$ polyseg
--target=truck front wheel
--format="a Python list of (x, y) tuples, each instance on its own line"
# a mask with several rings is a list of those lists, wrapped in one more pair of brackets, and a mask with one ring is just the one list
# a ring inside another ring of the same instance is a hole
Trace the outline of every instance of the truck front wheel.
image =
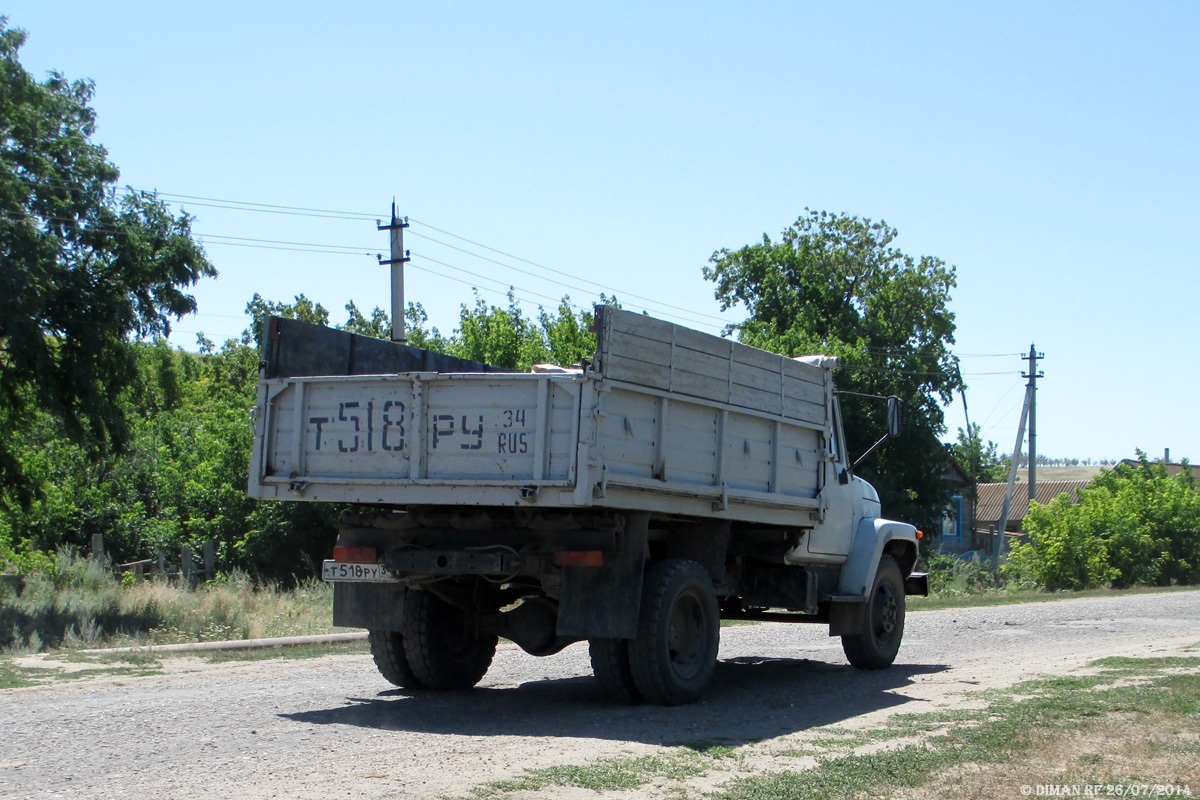
[(905, 613), (904, 583), (898, 563), (890, 556), (884, 555), (880, 560), (872, 590), (866, 601), (860, 634), (842, 636), (843, 650), (850, 664), (859, 669), (874, 670), (887, 668), (894, 662), (903, 636)]
[(666, 559), (652, 564), (645, 574), (637, 637), (629, 643), (629, 659), (633, 681), (643, 698), (649, 703), (661, 705), (680, 705), (697, 701), (712, 678), (719, 644), (719, 610), (715, 591), (708, 573), (697, 562), (681, 559)]
[(494, 656), (498, 640), (495, 635), (479, 634), (471, 629), (467, 614), (427, 591), (411, 590), (406, 593), (405, 602), (403, 640), (405, 656), (412, 673), (421, 685), (431, 689), (446, 690), (470, 688), (479, 682), (489, 667)]
[(368, 630), (368, 640), (373, 659), (381, 675), (390, 682), (403, 688), (412, 689), (423, 688), (424, 684), (415, 676), (406, 656), (402, 633), (397, 631)]

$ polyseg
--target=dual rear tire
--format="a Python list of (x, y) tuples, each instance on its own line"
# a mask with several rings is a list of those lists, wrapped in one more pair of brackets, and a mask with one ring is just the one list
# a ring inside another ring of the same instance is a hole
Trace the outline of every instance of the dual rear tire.
[(715, 591), (708, 573), (696, 562), (679, 559), (668, 559), (652, 563), (645, 574), (637, 636), (632, 640), (594, 639), (589, 642), (593, 671), (605, 692), (614, 701), (625, 703), (645, 702), (657, 705), (681, 705), (697, 701), (713, 677), (719, 643), (720, 616)]
[(495, 635), (481, 634), (473, 630), (467, 615), (461, 610), (426, 591), (409, 590), (404, 593), (401, 631), (369, 630), (368, 638), (373, 658), (381, 675), (395, 685), (408, 689), (452, 690), (469, 688), (477, 684), (488, 670), (495, 653), (498, 640)]

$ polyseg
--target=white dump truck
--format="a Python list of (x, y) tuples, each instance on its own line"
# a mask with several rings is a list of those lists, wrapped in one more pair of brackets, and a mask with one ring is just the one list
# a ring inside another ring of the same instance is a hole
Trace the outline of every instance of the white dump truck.
[(334, 624), (367, 629), (374, 660), (385, 679), (409, 689), (462, 689), (482, 679), (503, 636), (537, 657), (587, 639), (595, 677), (614, 700), (672, 705), (698, 700), (714, 673), (722, 618), (826, 624), (855, 668), (878, 669), (891, 666), (902, 640), (906, 594), (927, 594), (927, 579), (914, 571), (920, 534), (912, 525), (883, 519), (876, 490), (852, 472), (842, 433), (832, 357), (789, 358), (605, 305), (596, 309), (597, 351), (577, 369), (537, 368), (531, 373), (515, 373), (406, 346), (273, 317), (266, 323), (249, 491), (254, 498), (352, 504), (342, 518), (332, 558), (323, 563), (323, 578), (335, 583)]

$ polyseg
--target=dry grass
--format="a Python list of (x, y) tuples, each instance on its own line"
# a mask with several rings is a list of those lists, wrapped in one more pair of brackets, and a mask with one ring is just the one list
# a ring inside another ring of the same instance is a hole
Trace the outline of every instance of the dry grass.
[(332, 587), (317, 580), (306, 581), (294, 589), (284, 590), (275, 585), (256, 586), (247, 576), (236, 572), (195, 589), (162, 580), (124, 586), (102, 567), (87, 560), (61, 553), (54, 572), (30, 575), (19, 595), (8, 589), (0, 593), (0, 650), (12, 653), (33, 653), (45, 649), (192, 642), (325, 633), (332, 631)]
[(956, 800), (985, 800), (1021, 796), (1021, 786), (1068, 786), (1103, 785), (1107, 786), (1156, 785), (1191, 787), (1193, 794), (1200, 794), (1200, 720), (1161, 713), (1152, 715), (1124, 713), (1084, 722), (1069, 735), (1060, 730), (1030, 732), (1020, 758), (985, 764), (965, 763), (937, 772), (924, 787), (897, 791), (897, 798), (944, 798)]

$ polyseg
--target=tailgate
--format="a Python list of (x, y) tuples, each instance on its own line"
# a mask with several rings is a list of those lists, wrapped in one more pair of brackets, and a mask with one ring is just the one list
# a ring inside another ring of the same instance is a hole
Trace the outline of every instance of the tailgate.
[(503, 485), (572, 485), (575, 480), (581, 382), (576, 376), (529, 374), (460, 374), (412, 373), (396, 375), (309, 377), (264, 380), (260, 384), (253, 468), (260, 483), (355, 483), (392, 485), (417, 483)]

